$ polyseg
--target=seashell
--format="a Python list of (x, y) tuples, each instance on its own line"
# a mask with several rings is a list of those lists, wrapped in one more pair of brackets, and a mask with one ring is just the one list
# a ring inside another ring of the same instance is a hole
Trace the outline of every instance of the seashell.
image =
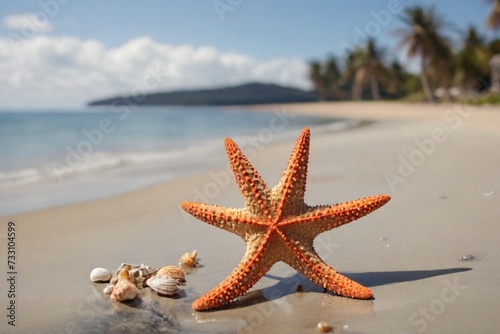
[(110, 298), (113, 300), (119, 301), (134, 300), (139, 293), (139, 292), (138, 288), (131, 282), (127, 279), (119, 279), (119, 280), (112, 290)]
[(177, 284), (181, 284), (186, 282), (185, 275), (184, 271), (178, 267), (176, 266), (167, 266), (160, 268), (156, 274), (157, 277), (166, 275), (170, 277), (175, 280)]
[(131, 265), (124, 265), (120, 271), (119, 271), (118, 275), (118, 279), (124, 279), (129, 280), (130, 276)]
[(111, 278), (111, 274), (107, 269), (103, 268), (95, 268), (91, 271), (90, 276), (90, 280), (93, 282), (109, 282)]
[(185, 265), (191, 267), (195, 267), (198, 263), (196, 259), (197, 253), (197, 251), (195, 250), (191, 253), (188, 252), (183, 255), (182, 256), (179, 261), (180, 261), (179, 264), (181, 265)]
[(103, 293), (107, 294), (111, 294), (114, 288), (114, 285), (110, 284), (108, 285), (103, 289)]
[(131, 268), (131, 265), (126, 265), (122, 269), (118, 275), (118, 280), (111, 293), (110, 299), (118, 301), (133, 300), (139, 293), (138, 288), (130, 281), (130, 277), (129, 272)]
[(326, 323), (327, 322), (322, 321), (317, 324), (318, 328), (321, 333), (327, 333), (332, 331), (333, 327)]
[(178, 290), (175, 280), (170, 277), (166, 275), (161, 276), (154, 276), (150, 278), (146, 281), (146, 285), (150, 287), (160, 295), (172, 296), (176, 294)]

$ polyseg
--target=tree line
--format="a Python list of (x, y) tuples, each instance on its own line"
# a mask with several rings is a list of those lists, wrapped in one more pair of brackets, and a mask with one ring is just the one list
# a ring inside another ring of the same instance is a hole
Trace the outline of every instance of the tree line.
[[(465, 32), (461, 32), (437, 12), (434, 7), (428, 8), (417, 6), (406, 9), (400, 19), (405, 26), (390, 33), (399, 40), (398, 49), (406, 47), (408, 59), (419, 59), (420, 74), (410, 74), (398, 60), (386, 63), (386, 54), (373, 38), (368, 39), (365, 45), (347, 51), (345, 58), (341, 60), (332, 56), (323, 61), (310, 61), (309, 66), (309, 77), (320, 100), (400, 99), (436, 101), (436, 98), (448, 101), (453, 98), (475, 97), (479, 94), (488, 92), (491, 82), (489, 61), (493, 55), (500, 54), (500, 39), (496, 38), (488, 41), (475, 27), (471, 26)], [(488, 27), (500, 32), (500, 0), (486, 0), (493, 5), (487, 21)], [(459, 33), (460, 37), (458, 48), (453, 48), (449, 32)]]

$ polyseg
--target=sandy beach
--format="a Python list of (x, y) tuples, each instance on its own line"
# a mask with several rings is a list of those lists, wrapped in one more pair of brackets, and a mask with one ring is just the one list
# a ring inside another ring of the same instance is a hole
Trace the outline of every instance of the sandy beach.
[[(253, 107), (254, 110), (284, 110), (288, 113), (363, 120), (363, 126), (333, 133), (326, 128), (311, 128), (311, 145), (306, 202), (310, 205), (338, 203), (378, 194), (389, 194), (393, 198), (387, 205), (364, 218), (318, 236), (315, 245), (320, 256), (337, 270), (373, 290), (374, 300), (356, 300), (329, 294), (280, 262), (244, 296), (229, 306), (215, 312), (193, 312), (190, 304), (226, 277), (245, 253), (245, 244), (239, 237), (197, 220), (181, 211), (179, 204), (184, 201), (202, 201), (229, 207), (243, 207), (243, 201), (225, 160), (221, 160), (218, 168), (199, 175), (178, 179), (114, 197), (0, 218), (2, 290), (0, 333), (136, 333), (193, 332), (208, 333), (263, 332), (318, 333), (317, 323), (323, 321), (334, 327), (332, 333), (488, 333), (500, 331), (500, 288), (499, 206), (500, 186), (500, 113), (497, 107), (473, 107), (457, 105), (434, 105), (381, 102), (373, 103), (346, 102), (342, 103), (316, 103)], [(187, 275), (187, 283), (176, 298), (159, 297), (148, 289), (141, 290), (140, 297), (131, 303), (113, 303), (101, 292), (105, 285), (90, 282), (89, 275), (94, 266), (115, 269), (123, 262), (155, 266), (176, 265), (181, 254), (197, 249), (201, 266)], [(250, 160), (270, 186), (277, 184), (295, 142), (263, 142), (249, 154)], [(9, 311), (7, 261), (8, 222), (15, 227), (16, 270), (15, 281), (15, 327), (9, 325)], [(295, 292), (298, 284), (303, 286), (305, 292)], [(272, 133), (272, 126), (264, 132)]]

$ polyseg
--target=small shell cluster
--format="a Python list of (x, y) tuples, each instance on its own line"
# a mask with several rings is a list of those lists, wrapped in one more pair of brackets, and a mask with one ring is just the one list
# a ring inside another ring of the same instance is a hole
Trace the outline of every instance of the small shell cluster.
[[(165, 266), (158, 269), (144, 264), (137, 265), (122, 263), (117, 270), (117, 275), (113, 276), (106, 268), (96, 268), (91, 271), (90, 278), (92, 282), (110, 282), (103, 290), (106, 295), (110, 295), (111, 300), (122, 301), (134, 300), (140, 292), (141, 288), (149, 287), (160, 295), (172, 297), (176, 295), (179, 290), (178, 285), (184, 285), (186, 281), (185, 273), (180, 267), (174, 266)], [(180, 260), (180, 266), (195, 267), (198, 263), (196, 259), (197, 251), (190, 253), (185, 253)]]
[(158, 270), (158, 269), (144, 264), (136, 265), (124, 263), (123, 263), (118, 267), (117, 272), (120, 272), (124, 267), (129, 266), (131, 267), (129, 275), (130, 275), (131, 279), (131, 281), (139, 287), (142, 287), (146, 279), (150, 277), (155, 274)]

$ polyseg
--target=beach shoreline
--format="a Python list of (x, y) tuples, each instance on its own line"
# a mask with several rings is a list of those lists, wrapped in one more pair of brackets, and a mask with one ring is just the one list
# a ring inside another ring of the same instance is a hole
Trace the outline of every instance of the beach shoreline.
[[(292, 138), (295, 131), (306, 125), (313, 126), (324, 122), (324, 118), (292, 115), (278, 112), (258, 113), (220, 107), (182, 107), (160, 106), (154, 110), (150, 107), (137, 109), (122, 119), (118, 113), (109, 110), (50, 113), (2, 113), (0, 151), (5, 153), (0, 164), (0, 216), (108, 197), (139, 189), (171, 179), (203, 173), (225, 158), (225, 152), (219, 148), (224, 137), (231, 137), (245, 147), (258, 146)], [(252, 139), (259, 130), (267, 130), (263, 137), (256, 141)], [(110, 129), (95, 128), (102, 123), (108, 124)]]
[[(500, 264), (497, 247), (500, 181), (495, 175), (500, 164), (500, 156), (494, 153), (500, 146), (500, 113), (492, 107), (410, 104), (395, 102), (341, 102), (259, 106), (250, 108), (256, 111), (285, 110), (290, 113), (370, 121), (367, 125), (345, 131), (312, 133), (306, 202), (310, 205), (344, 202), (362, 197), (386, 193), (392, 196), (392, 201), (380, 210), (338, 229), (321, 234), (314, 242), (319, 254), (331, 266), (372, 289), (376, 299), (367, 301), (352, 300), (327, 293), (283, 264), (278, 264), (237, 303), (220, 311), (199, 313), (191, 310), (191, 302), (223, 280), (244, 255), (245, 245), (238, 237), (188, 216), (178, 207), (181, 201), (203, 201), (224, 206), (241, 207), (243, 202), (225, 159), (215, 168), (204, 173), (172, 180), (108, 198), (2, 217), (0, 234), (6, 235), (8, 222), (15, 222), (18, 259), (16, 328), (10, 327), (4, 319), (0, 326), (3, 331), (82, 332), (105, 328), (109, 330), (175, 330), (187, 332), (216, 332), (291, 331), (317, 333), (317, 322), (324, 321), (334, 327), (333, 332), (397, 333), (414, 332), (490, 332), (500, 329), (495, 311), (500, 307), (497, 274)], [(139, 302), (133, 305), (110, 302), (102, 292), (103, 285), (91, 283), (88, 276), (93, 267), (117, 268), (122, 262), (143, 263), (154, 266), (175, 265), (182, 254), (197, 249), (202, 266), (187, 276), (187, 283), (178, 299), (168, 299), (143, 291)], [(271, 187), (277, 182), (292, 150), (294, 140), (286, 140), (244, 153)], [(304, 293), (295, 293), (298, 283), (304, 287)], [(0, 265), (6, 269), (6, 255)]]

